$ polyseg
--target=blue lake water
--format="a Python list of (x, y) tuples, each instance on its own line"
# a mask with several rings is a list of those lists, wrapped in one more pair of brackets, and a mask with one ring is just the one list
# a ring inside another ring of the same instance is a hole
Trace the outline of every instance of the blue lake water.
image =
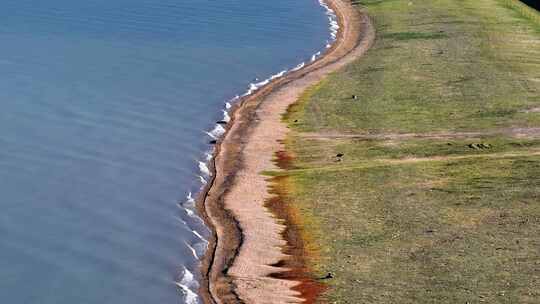
[(293, 67), (325, 47), (329, 34), (326, 12), (315, 0), (283, 0), (261, 1), (233, 0), (0, 0), (0, 215), (0, 303), (23, 304), (87, 304), (197, 303), (191, 290), (196, 291), (197, 285), (190, 275), (198, 276), (198, 257), (203, 253), (208, 232), (200, 220), (181, 205), (187, 194), (200, 188), (198, 161), (210, 147), (205, 132), (224, 116), (221, 111), (226, 100), (243, 92), (254, 78), (263, 79), (286, 68)]

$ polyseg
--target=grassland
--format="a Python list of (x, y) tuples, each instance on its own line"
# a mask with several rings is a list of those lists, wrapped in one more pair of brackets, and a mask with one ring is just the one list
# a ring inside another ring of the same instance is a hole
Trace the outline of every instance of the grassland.
[(367, 55), (306, 92), (284, 117), (291, 130), (286, 146), (294, 161), (286, 171), (279, 172), (282, 190), (300, 216), (299, 227), (307, 241), (311, 267), (318, 278), (332, 272), (332, 277), (324, 280), (330, 287), (321, 302), (337, 303), (540, 303), (540, 25), (537, 14), (507, 0), (366, 0), (359, 3), (374, 19), (378, 39)]

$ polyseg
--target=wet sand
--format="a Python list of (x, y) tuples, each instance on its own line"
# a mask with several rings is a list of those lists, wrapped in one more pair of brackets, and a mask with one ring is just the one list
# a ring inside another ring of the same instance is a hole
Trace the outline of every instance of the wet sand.
[(331, 0), (326, 3), (333, 9), (338, 17), (340, 29), (336, 42), (319, 60), (272, 82), (241, 101), (235, 109), (225, 135), (217, 145), (212, 168), (214, 178), (200, 196), (198, 205), (207, 223), (214, 232), (203, 266), (204, 281), (201, 290), (205, 303), (304, 303), (299, 280), (278, 278), (274, 274), (290, 270), (280, 266), (281, 262), (289, 258), (283, 249), (288, 244), (282, 233), (286, 228), (281, 220), (265, 206), (272, 196), (269, 192), (270, 182), (261, 172), (280, 169), (273, 162), (276, 152), (283, 150), (281, 142), (285, 137), (288, 129), (281, 121), (281, 117), (306, 89), (322, 80), (325, 76), (358, 58), (368, 50), (376, 35), (368, 16), (344, 0)]

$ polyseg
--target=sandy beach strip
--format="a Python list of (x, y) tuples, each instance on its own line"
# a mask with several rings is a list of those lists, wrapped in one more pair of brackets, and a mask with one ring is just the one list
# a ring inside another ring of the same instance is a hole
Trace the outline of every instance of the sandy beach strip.
[(213, 178), (199, 197), (198, 205), (207, 223), (213, 230), (213, 236), (202, 266), (204, 278), (201, 290), (205, 303), (305, 303), (302, 294), (294, 288), (301, 283), (294, 280), (276, 278), (273, 274), (288, 270), (274, 265), (288, 258), (283, 249), (287, 243), (282, 234), (286, 227), (265, 207), (265, 203), (271, 196), (268, 191), (270, 182), (260, 173), (269, 170), (279, 170), (273, 162), (275, 153), (283, 149), (281, 142), (285, 137), (288, 129), (280, 118), (289, 106), (296, 101), (303, 91), (322, 80), (327, 75), (359, 57), (367, 51), (374, 40), (375, 34), (369, 18), (345, 0), (327, 0), (327, 4), (337, 14), (340, 29), (336, 42), (321, 58), (299, 70), (290, 73), (274, 81), (242, 100), (234, 110), (225, 135), (217, 144), (214, 159), (212, 164)]

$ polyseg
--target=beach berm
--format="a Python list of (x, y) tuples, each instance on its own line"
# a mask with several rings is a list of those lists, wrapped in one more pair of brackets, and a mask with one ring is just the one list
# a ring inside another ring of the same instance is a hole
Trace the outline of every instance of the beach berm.
[(239, 107), (233, 111), (232, 122), (224, 138), (219, 142), (213, 167), (215, 176), (202, 196), (201, 208), (208, 222), (215, 232), (205, 264), (207, 284), (202, 287), (208, 303), (302, 303), (306, 298), (305, 292), (296, 288), (301, 282), (295, 280), (279, 278), (273, 274), (289, 270), (279, 266), (281, 262), (289, 258), (284, 249), (287, 243), (282, 234), (286, 227), (265, 205), (271, 196), (269, 191), (270, 184), (263, 172), (277, 169), (273, 162), (274, 153), (283, 149), (282, 143), (288, 130), (280, 118), (291, 104), (295, 102), (305, 89), (321, 81), (325, 76), (361, 56), (371, 46), (374, 36), (369, 17), (344, 0), (331, 0), (326, 3), (335, 11), (339, 21), (340, 29), (336, 42), (320, 59), (300, 70), (292, 72), (262, 88), (242, 101)]

